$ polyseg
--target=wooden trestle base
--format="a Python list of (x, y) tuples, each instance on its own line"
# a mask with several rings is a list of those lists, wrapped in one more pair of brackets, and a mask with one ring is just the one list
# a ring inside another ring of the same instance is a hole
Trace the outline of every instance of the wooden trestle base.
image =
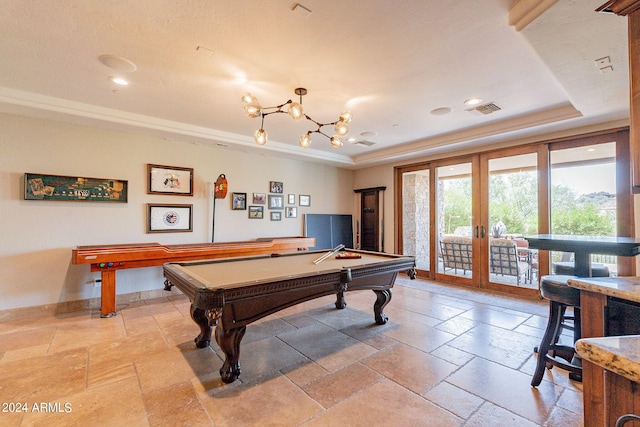
[(116, 315), (116, 271), (123, 269), (138, 268), (156, 266), (160, 266), (168, 262), (223, 258), (269, 254), (281, 254), (307, 250), (317, 244), (315, 238), (309, 237), (285, 237), (281, 238), (262, 238), (248, 241), (171, 245), (162, 245), (158, 243), (146, 243), (110, 245), (78, 246), (72, 250), (72, 264), (90, 264), (92, 272), (101, 272), (101, 317), (111, 317)]

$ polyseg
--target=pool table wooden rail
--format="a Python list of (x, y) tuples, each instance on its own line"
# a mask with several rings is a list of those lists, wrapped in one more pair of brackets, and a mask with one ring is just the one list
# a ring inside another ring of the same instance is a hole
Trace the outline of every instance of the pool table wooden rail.
[[(200, 333), (194, 340), (198, 348), (209, 347), (213, 327), (216, 326), (215, 339), (227, 358), (220, 372), (223, 381), (227, 383), (235, 381), (240, 374), (239, 356), (240, 344), (247, 325), (271, 314), (306, 301), (330, 295), (336, 295), (335, 307), (342, 310), (347, 305), (344, 295), (345, 291), (371, 290), (375, 293), (374, 316), (376, 324), (385, 324), (388, 319), (383, 310), (391, 299), (391, 290), (399, 271), (406, 271), (411, 278), (415, 278), (415, 259), (411, 257), (383, 254), (376, 255), (384, 255), (384, 260), (359, 266), (334, 268), (313, 272), (266, 278), (262, 280), (242, 281), (228, 285), (217, 285), (209, 283), (207, 279), (189, 271), (189, 266), (227, 262), (230, 268), (239, 268), (241, 264), (233, 265), (235, 261), (270, 258), (266, 255), (247, 258), (165, 264), (163, 268), (168, 287), (175, 286), (191, 299), (191, 316), (200, 329)], [(286, 254), (277, 258), (291, 257), (291, 262), (295, 262), (296, 254)], [(314, 251), (307, 253), (321, 255), (327, 251)], [(242, 273), (238, 271), (238, 278), (242, 277)]]
[(91, 272), (101, 272), (101, 317), (110, 317), (116, 314), (116, 271), (124, 269), (160, 266), (168, 262), (223, 258), (275, 253), (279, 254), (290, 253), (308, 249), (315, 246), (315, 238), (305, 237), (284, 237), (282, 238), (263, 238), (246, 241), (167, 245), (162, 245), (158, 243), (145, 243), (81, 246), (72, 249), (72, 263), (77, 265), (89, 264)]

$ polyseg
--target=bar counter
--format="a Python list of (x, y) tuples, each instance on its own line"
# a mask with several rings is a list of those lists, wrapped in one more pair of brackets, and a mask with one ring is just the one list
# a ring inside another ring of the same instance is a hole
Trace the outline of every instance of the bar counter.
[[(640, 277), (610, 277), (606, 278), (577, 278), (568, 280), (569, 286), (580, 289), (581, 298), (582, 338), (576, 344), (576, 350), (583, 358), (584, 426), (613, 426), (620, 415), (632, 413), (640, 414), (640, 393), (636, 381), (640, 376), (640, 336), (635, 335), (619, 336), (608, 336), (611, 325), (611, 319), (607, 314), (611, 306), (620, 302), (633, 304), (640, 303)], [(626, 375), (620, 375), (624, 370)]]

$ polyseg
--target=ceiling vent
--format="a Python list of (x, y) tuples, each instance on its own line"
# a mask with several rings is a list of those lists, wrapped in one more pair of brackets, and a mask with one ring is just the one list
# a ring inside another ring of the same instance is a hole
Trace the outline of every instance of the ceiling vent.
[(487, 104), (479, 105), (479, 106), (467, 109), (466, 111), (475, 111), (485, 115), (487, 115), (501, 110), (501, 107), (500, 107), (496, 104), (492, 102)]
[(360, 140), (362, 141), (356, 141), (352, 143), (355, 145), (362, 145), (368, 147), (372, 146), (376, 144), (375, 142), (364, 140)]

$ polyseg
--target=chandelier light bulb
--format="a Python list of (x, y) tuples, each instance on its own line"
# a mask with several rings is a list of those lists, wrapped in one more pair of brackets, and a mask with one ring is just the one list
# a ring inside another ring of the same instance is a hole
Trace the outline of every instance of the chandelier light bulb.
[(352, 114), (350, 110), (346, 110), (342, 112), (340, 116), (340, 121), (341, 121), (348, 124), (349, 123), (351, 122), (352, 118)]
[(349, 132), (349, 130), (348, 126), (344, 121), (340, 120), (336, 123), (335, 128), (335, 130), (336, 134), (342, 137), (342, 136), (346, 136)]
[(252, 95), (251, 93), (247, 92), (246, 94), (242, 96), (241, 100), (245, 103), (257, 102), (257, 98)]
[(309, 133), (306, 133), (300, 137), (299, 142), (300, 147), (305, 148), (309, 148), (312, 142), (312, 139)]
[(330, 138), (330, 144), (335, 148), (339, 148), (343, 146), (343, 143), (340, 137), (336, 135), (335, 135)]
[(262, 112), (262, 106), (255, 100), (245, 104), (244, 109), (245, 115), (250, 118), (256, 118), (260, 116)]
[(299, 120), (304, 117), (304, 115), (303, 108), (301, 104), (297, 102), (290, 102), (288, 110), (288, 114), (295, 120)]
[(265, 145), (268, 139), (267, 132), (263, 129), (262, 128), (258, 130), (255, 133), (254, 137), (256, 144), (261, 145)]

